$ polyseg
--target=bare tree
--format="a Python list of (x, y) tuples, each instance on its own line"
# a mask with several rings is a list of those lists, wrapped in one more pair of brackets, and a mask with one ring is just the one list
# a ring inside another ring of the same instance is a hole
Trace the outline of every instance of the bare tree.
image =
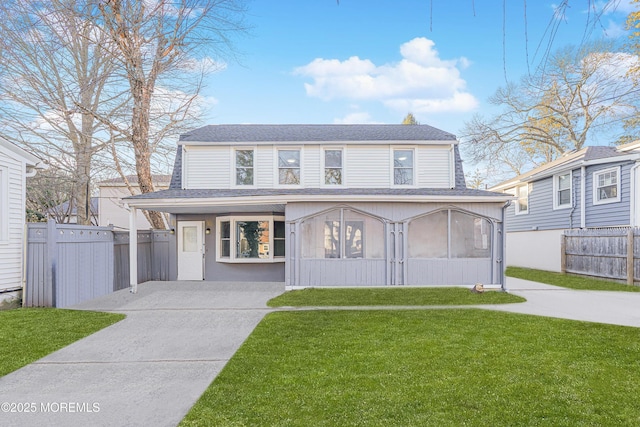
[[(139, 187), (142, 193), (154, 191), (151, 168), (151, 159), (165, 137), (177, 133), (180, 124), (193, 117), (203, 76), (216, 67), (215, 56), (231, 52), (231, 36), (243, 30), (244, 4), (242, 0), (181, 0), (177, 1), (161, 0), (148, 1), (130, 0), (107, 0), (100, 3), (101, 21), (112, 42), (108, 47), (110, 55), (125, 72), (132, 100), (132, 112), (129, 126), (125, 129), (119, 126), (118, 131), (124, 135), (134, 158)], [(154, 228), (165, 227), (161, 215), (157, 212), (150, 212), (149, 219)]]
[[(609, 130), (623, 119), (635, 115), (638, 110), (637, 90), (624, 73), (638, 60), (628, 54), (612, 51), (612, 46), (603, 42), (577, 48), (569, 47), (561, 50), (551, 56), (544, 70), (524, 78), (519, 85), (512, 84), (499, 89), (489, 102), (502, 107), (503, 111), (494, 117), (487, 119), (477, 116), (465, 124), (463, 146), (475, 162), (503, 163), (517, 173), (521, 173), (523, 167), (531, 167), (546, 163), (568, 151), (582, 148), (590, 138)], [(609, 139), (612, 144), (616, 139)]]
[(0, 50), (2, 57), (0, 64), (0, 115), (2, 119), (0, 134), (8, 139), (26, 146), (41, 157), (55, 162), (56, 167), (65, 169), (74, 180), (73, 201), (77, 210), (78, 223), (91, 224), (90, 209), (92, 162), (94, 157), (110, 140), (105, 125), (94, 118), (96, 114), (107, 117), (118, 115), (117, 111), (125, 104), (128, 96), (114, 85), (115, 65), (110, 57), (104, 54), (104, 46), (111, 44), (110, 40), (96, 25), (98, 0), (51, 0), (46, 2), (9, 0), (0, 3)]

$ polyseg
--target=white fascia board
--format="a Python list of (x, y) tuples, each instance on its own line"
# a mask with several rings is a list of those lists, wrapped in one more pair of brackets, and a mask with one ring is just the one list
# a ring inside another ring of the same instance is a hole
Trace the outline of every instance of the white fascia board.
[[(28, 152), (16, 145), (3, 138), (0, 138), (0, 146), (11, 152), (15, 155), (19, 156), (19, 160), (24, 161), (27, 166), (37, 166), (42, 163), (42, 160)], [(43, 167), (37, 167), (41, 169), (45, 167)]]
[(587, 166), (614, 163), (629, 161), (636, 161), (640, 160), (640, 154), (629, 154), (629, 155), (601, 158), (588, 161), (575, 161), (562, 164), (548, 169), (541, 172), (529, 175), (520, 179), (514, 179), (497, 185), (490, 188), (489, 191), (498, 191), (516, 186), (521, 183), (531, 182), (546, 178), (564, 172), (572, 171), (583, 166)]
[(368, 141), (364, 140), (328, 141), (319, 140), (317, 141), (232, 141), (179, 141), (178, 144), (184, 147), (193, 146), (235, 146), (258, 145), (275, 145), (279, 146), (290, 145), (294, 146), (307, 145), (321, 145), (326, 146), (338, 145), (342, 146), (347, 145), (425, 145), (458, 145), (458, 140), (380, 140)]
[(285, 204), (299, 202), (332, 202), (339, 201), (362, 202), (377, 202), (412, 203), (435, 202), (447, 203), (466, 202), (486, 202), (503, 203), (513, 199), (512, 195), (484, 196), (444, 196), (406, 195), (389, 197), (389, 195), (378, 196), (372, 195), (346, 195), (340, 196), (296, 195), (295, 197), (287, 196), (263, 196), (212, 198), (180, 198), (158, 199), (130, 199), (125, 201), (129, 206), (139, 208), (184, 207), (195, 207), (241, 205)]

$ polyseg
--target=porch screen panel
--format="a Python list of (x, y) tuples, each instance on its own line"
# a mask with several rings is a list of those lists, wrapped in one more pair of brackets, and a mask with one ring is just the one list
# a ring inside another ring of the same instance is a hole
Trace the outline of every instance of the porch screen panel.
[(458, 211), (451, 211), (451, 258), (491, 258), (491, 224), (488, 220)]
[(366, 215), (361, 214), (357, 212), (345, 209), (344, 212), (344, 226), (345, 258), (354, 258), (383, 259), (385, 256), (385, 244), (384, 225), (382, 221)]
[(341, 256), (340, 249), (341, 245), (340, 240), (340, 210), (332, 211), (304, 220), (301, 226), (302, 230), (302, 257), (311, 259), (330, 258), (338, 258)]
[(416, 219), (410, 222), (408, 230), (408, 245), (409, 257), (414, 258), (448, 258), (448, 210), (436, 212)]

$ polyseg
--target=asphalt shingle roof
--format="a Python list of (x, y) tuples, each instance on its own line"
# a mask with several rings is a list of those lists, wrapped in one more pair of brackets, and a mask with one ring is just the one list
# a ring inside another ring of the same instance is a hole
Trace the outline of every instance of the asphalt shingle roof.
[(312, 195), (333, 196), (383, 195), (394, 196), (458, 196), (491, 197), (504, 196), (504, 194), (493, 192), (466, 188), (446, 189), (422, 188), (380, 188), (376, 189), (368, 188), (337, 189), (317, 188), (308, 188), (306, 189), (183, 189), (169, 189), (129, 197), (125, 199), (174, 199), (207, 198), (247, 197)]
[(360, 125), (331, 125), (327, 124), (315, 125), (272, 125), (264, 124), (256, 125), (249, 124), (245, 125), (210, 125), (202, 127), (181, 135), (180, 141), (189, 142), (256, 142), (317, 141), (456, 141), (455, 135), (427, 125), (375, 125), (370, 124)]

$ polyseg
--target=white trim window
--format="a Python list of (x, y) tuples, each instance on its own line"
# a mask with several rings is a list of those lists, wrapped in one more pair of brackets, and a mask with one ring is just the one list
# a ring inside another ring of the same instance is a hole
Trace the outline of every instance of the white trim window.
[(593, 173), (593, 205), (612, 203), (620, 201), (620, 167), (613, 168), (597, 171)]
[(515, 194), (516, 198), (515, 205), (515, 215), (521, 215), (529, 213), (529, 184), (527, 183), (519, 186), (515, 188)]
[(216, 218), (216, 261), (234, 263), (262, 263), (283, 262), (285, 257), (285, 226), (284, 217), (280, 216), (228, 216)]
[(570, 171), (565, 173), (556, 175), (553, 178), (553, 194), (554, 192), (553, 205), (553, 209), (561, 209), (570, 208), (572, 205), (572, 172)]
[(401, 186), (410, 186), (414, 185), (414, 149), (393, 149), (393, 179), (394, 185)]
[(278, 175), (278, 184), (287, 186), (294, 185), (301, 185), (301, 149), (277, 149)]
[(323, 151), (323, 175), (322, 179), (323, 185), (330, 186), (339, 186), (344, 185), (343, 163), (344, 159), (344, 153), (342, 148), (325, 148)]
[(235, 186), (254, 186), (255, 172), (254, 162), (255, 150), (250, 148), (239, 148), (234, 150), (235, 168), (234, 167), (235, 175)]

